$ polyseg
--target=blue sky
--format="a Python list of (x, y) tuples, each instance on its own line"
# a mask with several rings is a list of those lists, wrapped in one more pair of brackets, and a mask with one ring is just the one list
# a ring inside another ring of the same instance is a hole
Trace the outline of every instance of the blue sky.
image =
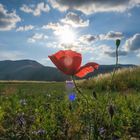
[(123, 2), (120, 0), (116, 1), (110, 0), (105, 1), (101, 0), (95, 0), (93, 3), (93, 0), (77, 0), (73, 1), (65, 0), (21, 0), (23, 1), (15, 0), (1, 0), (0, 3), (0, 60), (9, 60), (30, 59), (35, 60), (47, 66), (53, 66), (52, 62), (48, 59), (48, 55), (50, 55), (60, 50), (67, 49), (71, 49), (76, 51), (82, 53), (83, 57), (83, 64), (87, 62), (92, 61), (96, 62), (100, 64), (111, 64), (115, 63), (115, 39), (121, 39), (121, 44), (119, 50), (119, 62), (125, 64), (135, 64), (140, 65), (140, 0), (124, 0)]

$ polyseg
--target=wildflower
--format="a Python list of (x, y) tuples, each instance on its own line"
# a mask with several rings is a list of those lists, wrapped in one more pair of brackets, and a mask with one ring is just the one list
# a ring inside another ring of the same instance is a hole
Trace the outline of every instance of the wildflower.
[(32, 134), (41, 136), (45, 134), (47, 132), (43, 129), (38, 129), (40, 130), (36, 130), (32, 131)]
[(20, 104), (24, 106), (25, 105), (27, 104), (26, 99), (21, 99), (20, 102)]
[(106, 130), (105, 131), (104, 127), (102, 127), (98, 129), (100, 136), (103, 136)]
[(102, 126), (100, 129), (99, 127), (99, 133), (101, 134), (105, 132), (105, 130)]
[(37, 131), (31, 131), (33, 132), (31, 133), (36, 135), (37, 133)]
[(74, 101), (76, 97), (75, 93), (71, 93), (70, 95), (69, 93), (69, 99), (70, 101)]
[(20, 127), (23, 127), (26, 123), (26, 121), (23, 115), (24, 114), (22, 114), (18, 116), (16, 120), (16, 121)]
[(89, 73), (95, 70), (96, 69), (98, 69), (99, 65), (96, 63), (92, 62), (88, 63), (83, 66), (81, 66), (82, 57), (81, 54), (71, 50), (66, 50), (64, 51), (62, 50), (50, 56), (48, 56), (51, 60), (56, 66), (59, 70), (68, 75), (74, 76), (74, 75), (80, 78), (84, 77), (85, 76)]
[(75, 87), (75, 86), (73, 82), (74, 81), (66, 81), (66, 89), (69, 89), (67, 90), (72, 89)]
[(39, 134), (40, 136), (45, 134), (47, 132), (45, 130), (41, 129), (40, 128), (37, 132), (38, 136)]

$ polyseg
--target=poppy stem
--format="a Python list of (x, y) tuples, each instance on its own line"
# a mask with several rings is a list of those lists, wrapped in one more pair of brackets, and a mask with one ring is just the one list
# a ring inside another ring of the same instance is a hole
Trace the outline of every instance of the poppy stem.
[(114, 78), (116, 70), (118, 66), (118, 47), (116, 47), (116, 61), (115, 68), (114, 68), (111, 80), (111, 85)]
[[(120, 40), (118, 38), (116, 41), (116, 63), (112, 74), (111, 81), (111, 87), (113, 83), (113, 82), (117, 67), (118, 67), (118, 62), (119, 60), (118, 55), (119, 57), (118, 50), (120, 44)], [(109, 110), (110, 116), (110, 126), (112, 130), (113, 128), (113, 131), (111, 133), (111, 140), (113, 138), (114, 132), (114, 127), (112, 118), (114, 114), (114, 112), (113, 108), (112, 108)], [(110, 103), (110, 107), (112, 107), (112, 102), (112, 97), (109, 98), (109, 94), (108, 93), (108, 98), (110, 102), (109, 105)], [(111, 93), (111, 89), (110, 87), (110, 91)], [(114, 87), (113, 88), (114, 90)]]
[(74, 76), (72, 76), (72, 79), (74, 83), (76, 89), (82, 97), (86, 100), (87, 104), (89, 104), (88, 101), (88, 100), (82, 93), (78, 87), (75, 81)]
[[(118, 55), (119, 57), (118, 50), (120, 44), (120, 40), (116, 40), (116, 61), (115, 66), (111, 75), (110, 88), (109, 89), (110, 91), (107, 93), (107, 97), (112, 103), (112, 99), (113, 98), (109, 97), (109, 92), (111, 93), (111, 89), (113, 81), (116, 71), (116, 70), (118, 66), (118, 62), (119, 60)], [(117, 41), (119, 41), (119, 44), (117, 44)], [(114, 90), (114, 87), (113, 88)]]

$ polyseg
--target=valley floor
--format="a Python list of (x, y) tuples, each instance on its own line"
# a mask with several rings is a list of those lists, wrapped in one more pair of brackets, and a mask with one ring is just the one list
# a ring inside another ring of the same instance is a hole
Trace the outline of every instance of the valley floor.
[(71, 101), (69, 97), (70, 91), (66, 90), (65, 82), (22, 82), (14, 81), (0, 82), (0, 139), (3, 140), (71, 140), (119, 140), (117, 139), (126, 140), (139, 140), (140, 138), (140, 82), (138, 74), (140, 70), (131, 70), (129, 69), (116, 73), (113, 83), (108, 82), (110, 75), (101, 75), (96, 78), (87, 80), (77, 81), (77, 84), (81, 92), (81, 94), (75, 90), (71, 91), (77, 97), (72, 99)]

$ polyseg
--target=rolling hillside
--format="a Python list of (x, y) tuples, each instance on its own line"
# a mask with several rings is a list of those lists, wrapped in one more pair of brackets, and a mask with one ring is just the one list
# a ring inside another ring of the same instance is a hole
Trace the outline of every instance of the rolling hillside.
[[(44, 66), (37, 62), (32, 60), (18, 60), (16, 61), (7, 60), (3, 61), (0, 61), (0, 80), (27, 80), (44, 81), (63, 81), (67, 79), (68, 77), (62, 73), (57, 69), (53, 67)], [(102, 73), (106, 73), (112, 71), (114, 67), (114, 65), (100, 65), (99, 69), (93, 73), (91, 73), (85, 77), (88, 78)], [(134, 65), (119, 65), (119, 68), (130, 67), (134, 67)]]
[(113, 79), (112, 78), (112, 74), (110, 73), (104, 74), (100, 74), (94, 78), (91, 78), (87, 80), (79, 80), (78, 83), (80, 87), (86, 89), (90, 89), (94, 90), (98, 92), (104, 92), (109, 90), (114, 91), (121, 92), (125, 93), (133, 91), (140, 92), (140, 67), (136, 67), (134, 68), (126, 68), (117, 70)]

